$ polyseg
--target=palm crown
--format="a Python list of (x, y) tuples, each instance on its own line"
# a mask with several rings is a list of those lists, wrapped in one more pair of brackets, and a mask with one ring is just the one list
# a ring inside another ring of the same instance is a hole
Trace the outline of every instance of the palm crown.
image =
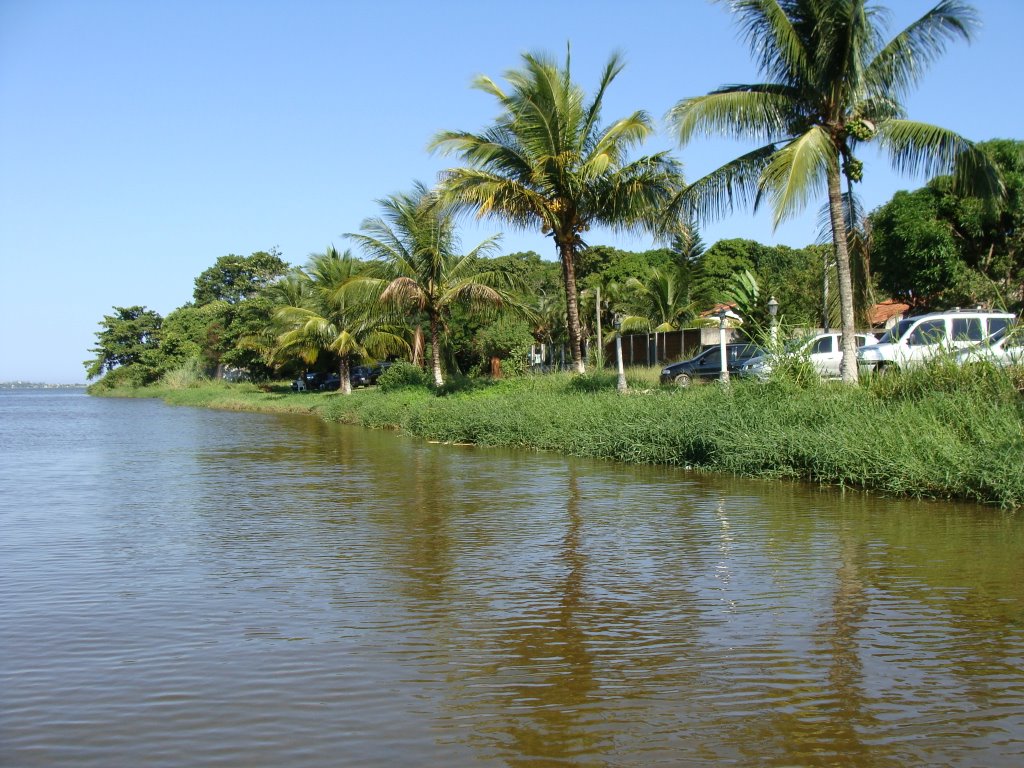
[(440, 336), (447, 317), (456, 304), (466, 304), (481, 312), (501, 307), (512, 308), (519, 306), (506, 289), (512, 285), (510, 276), (503, 270), (480, 258), (494, 251), (498, 238), (488, 238), (464, 255), (458, 254), (459, 244), (452, 212), (423, 184), (417, 183), (412, 192), (393, 195), (379, 201), (384, 215), (367, 219), (361, 225), (362, 232), (349, 234), (380, 266), (375, 279), (383, 302), (418, 313), (429, 323), (432, 347), (434, 381), (437, 386), (442, 385)]
[(884, 10), (868, 4), (867, 0), (733, 0), (731, 7), (766, 83), (724, 86), (708, 94), (680, 101), (668, 115), (682, 144), (697, 134), (718, 134), (765, 143), (697, 181), (686, 194), (696, 212), (705, 217), (726, 212), (739, 202), (757, 205), (767, 196), (777, 222), (801, 211), (813, 196), (827, 190), (839, 278), (844, 344), (844, 381), (857, 381), (853, 341), (852, 289), (842, 206), (840, 172), (852, 183), (862, 178), (862, 164), (854, 154), (859, 143), (876, 140), (898, 170), (929, 175), (954, 172), (959, 182), (988, 193), (999, 192), (999, 181), (984, 155), (970, 142), (951, 131), (907, 119), (901, 101), (951, 39), (968, 39), (977, 20), (973, 8), (955, 0), (944, 0), (886, 43), (879, 26)]
[(601, 123), (601, 110), (606, 90), (623, 67), (621, 57), (613, 55), (604, 68), (596, 94), (588, 101), (582, 89), (571, 80), (569, 56), (562, 68), (542, 55), (525, 54), (522, 69), (507, 72), (508, 91), (486, 76), (476, 78), (474, 85), (497, 99), (504, 112), (495, 124), (481, 133), (448, 131), (437, 135), (431, 147), (459, 155), (469, 166), (449, 170), (442, 175), (445, 197), (460, 207), (475, 209), (480, 216), (495, 215), (520, 228), (537, 228), (553, 238), (564, 269), (568, 328), (577, 370), (582, 370), (574, 254), (585, 245), (582, 234), (596, 224), (627, 231), (668, 229), (667, 206), (682, 190), (682, 176), (677, 162), (663, 152), (628, 161), (628, 152), (652, 133), (649, 116), (640, 110), (605, 127)]

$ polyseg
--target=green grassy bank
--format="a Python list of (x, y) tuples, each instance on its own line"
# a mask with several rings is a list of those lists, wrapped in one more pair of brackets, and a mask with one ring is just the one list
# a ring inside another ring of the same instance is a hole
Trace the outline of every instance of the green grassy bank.
[(708, 384), (683, 391), (655, 386), (649, 375), (631, 380), (631, 392), (623, 396), (614, 391), (615, 377), (554, 375), (456, 386), (441, 395), (423, 387), (359, 390), (351, 395), (291, 393), (285, 385), (260, 389), (250, 384), (208, 384), (181, 389), (114, 390), (105, 394), (161, 397), (173, 404), (251, 411), (311, 413), (328, 420), (401, 431), (433, 441), (519, 447), (636, 463), (656, 463), (756, 477), (790, 478), (906, 496), (965, 499), (1012, 508), (1024, 505), (1024, 401), (1015, 378), (995, 369), (979, 374), (934, 370), (886, 378), (855, 389), (836, 384), (800, 385), (791, 381), (760, 383), (739, 381), (727, 388)]

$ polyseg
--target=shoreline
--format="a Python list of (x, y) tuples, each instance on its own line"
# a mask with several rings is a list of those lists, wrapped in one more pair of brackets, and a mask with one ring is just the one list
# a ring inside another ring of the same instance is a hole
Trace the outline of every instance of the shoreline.
[(421, 387), (382, 391), (378, 388), (358, 390), (347, 396), (336, 393), (293, 393), (284, 385), (264, 386), (212, 382), (181, 389), (160, 387), (92, 392), (113, 397), (159, 397), (169, 404), (253, 412), (304, 414), (375, 429), (391, 429), (437, 443), (522, 448), (636, 464), (656, 464), (763, 479), (797, 480), (825, 486), (863, 490), (887, 496), (974, 502), (1016, 511), (1024, 502), (1024, 402), (1017, 392), (939, 391), (883, 398), (869, 389), (826, 384), (805, 389), (785, 382), (738, 383), (728, 388), (704, 385), (681, 391), (660, 387), (620, 395), (614, 391), (614, 377), (549, 375), (480, 383), (444, 395)]

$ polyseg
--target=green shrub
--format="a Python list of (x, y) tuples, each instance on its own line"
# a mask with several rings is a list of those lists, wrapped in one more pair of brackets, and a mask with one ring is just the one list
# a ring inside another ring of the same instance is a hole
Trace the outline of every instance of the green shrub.
[(405, 388), (426, 387), (430, 380), (427, 372), (417, 366), (407, 362), (397, 362), (382, 373), (378, 380), (378, 384), (382, 392), (389, 392)]

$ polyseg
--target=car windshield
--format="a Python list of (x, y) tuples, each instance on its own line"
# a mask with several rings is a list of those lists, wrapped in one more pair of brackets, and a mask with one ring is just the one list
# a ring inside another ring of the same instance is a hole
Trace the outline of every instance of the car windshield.
[(802, 337), (791, 339), (784, 344), (784, 352), (791, 353), (801, 352), (811, 341), (815, 337), (809, 336), (802, 336)]
[(879, 341), (879, 343), (895, 343), (902, 337), (914, 322), (914, 318), (909, 318), (897, 322), (893, 327), (886, 331)]

